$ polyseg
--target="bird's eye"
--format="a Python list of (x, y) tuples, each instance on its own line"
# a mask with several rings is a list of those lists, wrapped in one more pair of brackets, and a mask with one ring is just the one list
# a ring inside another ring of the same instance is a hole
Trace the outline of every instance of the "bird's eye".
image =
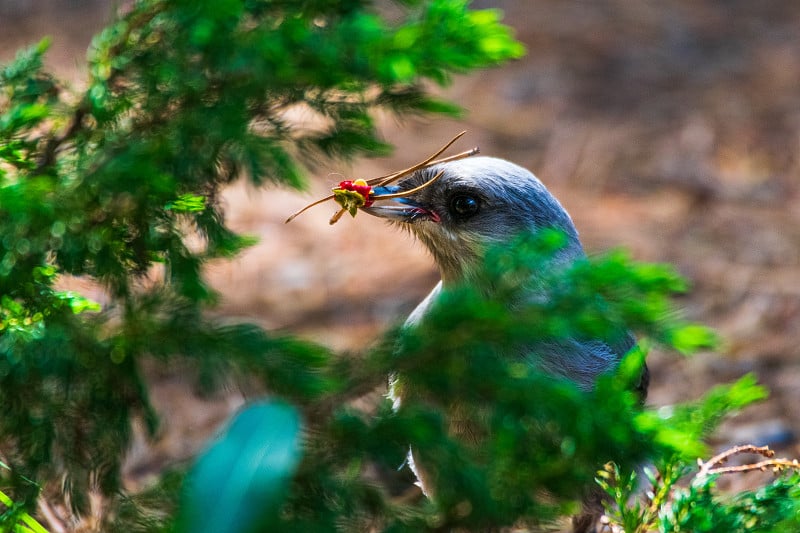
[(479, 199), (471, 195), (463, 194), (459, 194), (452, 197), (450, 201), (450, 213), (456, 218), (464, 219), (475, 215), (480, 210), (480, 203)]

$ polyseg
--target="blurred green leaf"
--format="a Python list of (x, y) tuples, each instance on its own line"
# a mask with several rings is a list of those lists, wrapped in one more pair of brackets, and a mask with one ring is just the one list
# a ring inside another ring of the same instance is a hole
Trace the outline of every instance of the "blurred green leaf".
[(196, 212), (203, 212), (206, 208), (206, 199), (203, 195), (185, 194), (178, 197), (176, 200), (169, 202), (165, 205), (165, 209), (177, 212), (189, 213)]
[(712, 349), (719, 345), (720, 340), (717, 334), (711, 328), (696, 324), (689, 324), (680, 327), (670, 332), (669, 337), (670, 345), (682, 354), (686, 355), (694, 353), (702, 349)]
[(245, 533), (249, 531), (265, 531), (275, 520), (280, 505), (286, 496), (285, 491), (301, 457), (301, 425), (296, 409), (279, 402), (261, 402), (250, 405), (234, 417), (225, 433), (199, 458), (186, 479), (177, 531), (197, 533)]
[(103, 309), (100, 304), (72, 291), (65, 291), (61, 292), (56, 292), (54, 296), (66, 302), (71, 310), (75, 314), (79, 314), (88, 311), (99, 312)]
[(0, 491), (0, 503), (10, 510), (12, 516), (7, 516), (8, 511), (4, 512), (2, 522), (0, 522), (0, 527), (5, 523), (7, 527), (12, 528), (15, 533), (48, 533), (48, 531), (28, 513), (21, 509), (15, 509), (16, 506), (12, 499), (7, 496), (4, 492)]
[(707, 447), (704, 442), (726, 417), (731, 416), (744, 407), (767, 397), (767, 390), (758, 384), (754, 375), (748, 374), (731, 384), (719, 385), (713, 388), (697, 400), (673, 406), (667, 406), (642, 412), (636, 418), (636, 424), (640, 429), (649, 433), (654, 442), (670, 450), (679, 452), (685, 460), (690, 461), (707, 453)]

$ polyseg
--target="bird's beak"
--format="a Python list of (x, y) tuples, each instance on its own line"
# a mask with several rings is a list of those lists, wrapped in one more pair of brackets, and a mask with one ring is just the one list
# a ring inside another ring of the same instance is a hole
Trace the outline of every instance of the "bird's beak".
[(400, 187), (395, 185), (375, 187), (373, 190), (377, 200), (369, 207), (361, 207), (362, 211), (371, 215), (393, 221), (400, 222), (411, 223), (423, 220), (431, 220), (437, 223), (440, 219), (438, 214), (408, 197), (399, 197), (381, 200), (380, 195), (394, 195), (404, 190)]

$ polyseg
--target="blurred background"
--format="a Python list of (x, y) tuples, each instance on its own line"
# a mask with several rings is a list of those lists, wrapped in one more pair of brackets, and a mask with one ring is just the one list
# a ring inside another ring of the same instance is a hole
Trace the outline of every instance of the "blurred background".
[[(711, 387), (753, 371), (771, 391), (770, 399), (724, 425), (714, 445), (719, 447), (739, 443), (769, 444), (785, 456), (800, 457), (800, 90), (800, 3), (793, 0), (673, 0), (662, 2), (631, 0), (509, 0), (473, 2), (474, 8), (499, 8), (528, 49), (528, 56), (502, 68), (455, 80), (451, 87), (435, 90), (466, 109), (463, 121), (380, 116), (380, 133), (398, 148), (390, 158), (326, 164), (313, 168), (307, 193), (236, 185), (225, 194), (229, 224), (236, 230), (259, 237), (261, 242), (234, 260), (210, 264), (206, 274), (223, 297), (214, 312), (228, 320), (247, 320), (347, 350), (364, 349), (386, 328), (402, 320), (439, 279), (430, 258), (412, 238), (364, 214), (329, 227), (333, 204), (316, 207), (286, 226), (285, 218), (344, 178), (373, 177), (406, 167), (429, 155), (461, 129), (470, 131), (452, 153), (477, 145), (483, 154), (506, 158), (530, 169), (552, 190), (570, 212), (590, 253), (624, 246), (637, 260), (673, 263), (693, 286), (677, 303), (689, 318), (716, 327), (725, 340), (722, 350), (688, 359), (656, 351), (651, 355), (650, 405), (662, 406), (696, 397)], [(0, 0), (0, 61), (8, 61), (20, 47), (50, 35), (54, 42), (47, 57), (50, 69), (79, 89), (86, 79), (85, 54), (92, 35), (111, 19), (116, 3), (110, 0)], [(238, 390), (224, 397), (199, 398), (169, 369), (153, 369), (154, 401), (166, 420), (158, 442), (134, 446), (127, 469), (128, 485), (134, 489), (164, 465), (192, 454), (243, 399)]]

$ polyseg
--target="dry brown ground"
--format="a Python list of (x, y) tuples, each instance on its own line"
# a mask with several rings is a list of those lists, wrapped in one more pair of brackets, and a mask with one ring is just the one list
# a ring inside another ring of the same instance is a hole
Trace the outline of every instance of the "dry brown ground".
[[(348, 176), (374, 176), (406, 166), (463, 128), (471, 132), (462, 146), (478, 144), (484, 154), (507, 158), (531, 169), (554, 191), (572, 215), (589, 251), (626, 246), (638, 260), (671, 262), (693, 283), (693, 290), (678, 302), (690, 317), (716, 327), (727, 341), (722, 351), (684, 360), (673, 354), (653, 354), (650, 404), (663, 405), (697, 396), (710, 387), (752, 371), (773, 392), (769, 401), (748, 410), (722, 429), (718, 445), (745, 441), (768, 442), (787, 455), (800, 456), (800, 208), (798, 201), (800, 156), (800, 3), (793, 0), (767, 2), (678, 0), (668, 2), (545, 0), (536, 1), (476, 1), (477, 7), (501, 7), (530, 51), (526, 58), (500, 69), (458, 80), (444, 93), (470, 112), (462, 122), (382, 119), (382, 135), (399, 147), (393, 157), (332, 169)], [(228, 191), (229, 221), (235, 229), (259, 236), (262, 242), (232, 261), (212, 264), (207, 274), (225, 298), (217, 312), (297, 333), (337, 347), (358, 349), (413, 308), (437, 280), (432, 263), (416, 242), (366, 216), (328, 226), (329, 208), (319, 207), (287, 226), (282, 223), (287, 215), (324, 191), (340, 178), (320, 171), (308, 196), (277, 190), (256, 191), (240, 185)], [(81, 80), (79, 65), (89, 36), (102, 22), (108, 9), (103, 1), (0, 1), (0, 57), (7, 60), (15, 47), (49, 33), (56, 39), (49, 61), (60, 74)], [(180, 379), (167, 373), (154, 376), (155, 398), (167, 421), (163, 437), (154, 450), (139, 444), (130, 458), (130, 482), (135, 485), (165, 462), (190, 454), (239, 401), (237, 396), (202, 402), (192, 399)]]

